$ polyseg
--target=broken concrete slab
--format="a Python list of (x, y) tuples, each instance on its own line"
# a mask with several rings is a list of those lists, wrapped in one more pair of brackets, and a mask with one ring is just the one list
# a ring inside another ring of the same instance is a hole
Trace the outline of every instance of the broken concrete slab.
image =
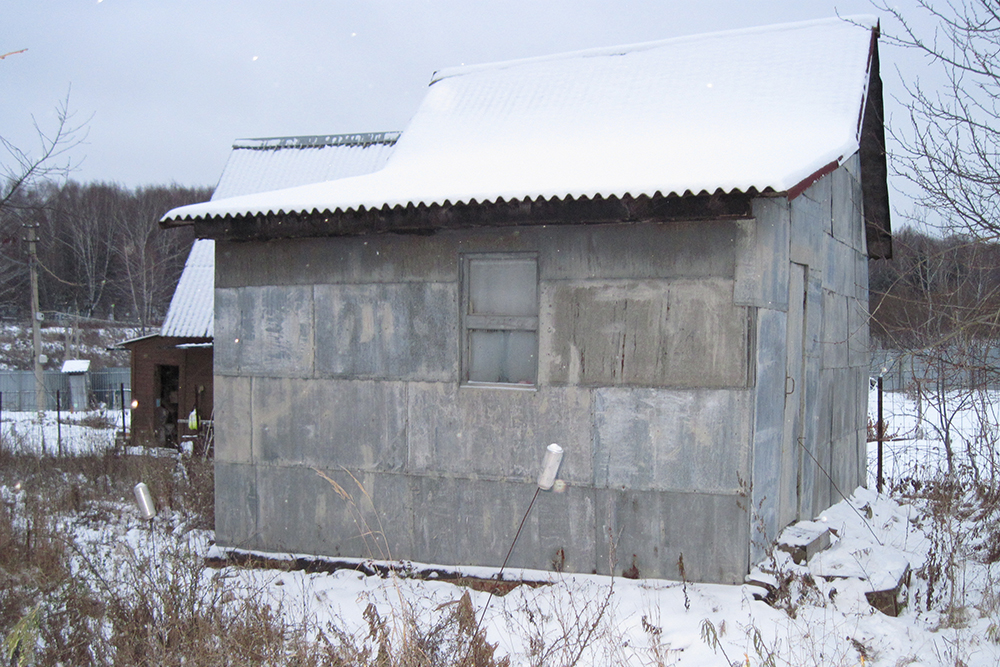
[(779, 536), (777, 540), (777, 548), (790, 554), (795, 564), (802, 564), (808, 562), (816, 554), (828, 548), (831, 544), (829, 527), (821, 523), (810, 521), (801, 521), (786, 528)]

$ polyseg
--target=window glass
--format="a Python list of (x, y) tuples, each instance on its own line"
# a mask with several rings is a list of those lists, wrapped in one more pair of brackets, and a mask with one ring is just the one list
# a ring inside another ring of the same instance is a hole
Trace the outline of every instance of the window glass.
[(533, 316), (537, 314), (537, 265), (534, 259), (474, 259), (469, 262), (470, 300), (469, 314), (519, 316)]
[(537, 335), (535, 331), (482, 331), (472, 330), (470, 334), (470, 360), (469, 381), (533, 385), (535, 380), (537, 345)]

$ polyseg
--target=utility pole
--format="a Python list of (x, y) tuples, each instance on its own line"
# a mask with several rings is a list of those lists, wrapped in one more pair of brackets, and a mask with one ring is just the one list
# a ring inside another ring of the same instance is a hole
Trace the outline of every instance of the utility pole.
[(36, 383), (36, 409), (41, 419), (46, 403), (43, 369), (42, 364), (47, 360), (43, 358), (40, 329), (42, 316), (39, 306), (37, 263), (37, 223), (26, 223), (29, 257), (29, 265), (31, 296), (31, 311), (33, 342), (34, 372)]

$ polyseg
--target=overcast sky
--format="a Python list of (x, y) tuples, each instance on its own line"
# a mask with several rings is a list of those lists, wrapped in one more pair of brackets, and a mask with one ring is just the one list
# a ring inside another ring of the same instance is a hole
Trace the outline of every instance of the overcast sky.
[[(150, 184), (216, 185), (234, 138), (403, 130), (415, 111), (435, 70), (456, 65), (490, 62), (722, 30), (852, 14), (876, 14), (867, 0), (620, 0), (616, 2), (584, 0), (478, 2), (474, 0), (342, 1), (80, 0), (5, 0), (0, 31), (0, 54), (27, 48), (26, 52), (0, 59), (0, 134), (22, 149), (33, 151), (37, 144), (31, 117), (46, 131), (54, 127), (54, 108), (69, 93), (76, 121), (90, 120), (87, 142), (73, 153), (82, 163), (72, 177), (80, 181), (105, 180), (132, 186)], [(891, 92), (895, 79), (891, 57), (883, 47), (883, 75)]]

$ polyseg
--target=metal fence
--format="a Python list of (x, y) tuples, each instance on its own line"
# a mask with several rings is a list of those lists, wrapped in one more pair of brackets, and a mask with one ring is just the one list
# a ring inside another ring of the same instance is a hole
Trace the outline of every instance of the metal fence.
[[(124, 401), (126, 405), (131, 403), (130, 369), (125, 367), (89, 371), (89, 391), (88, 404), (93, 407), (103, 406), (113, 409), (121, 409), (124, 389)], [(36, 381), (33, 371), (0, 371), (0, 396), (3, 411), (36, 411)], [(46, 399), (45, 410), (56, 410), (58, 401), (64, 410), (69, 409), (70, 383), (68, 375), (58, 371), (43, 371), (43, 377)]]
[(984, 343), (973, 348), (948, 347), (933, 349), (909, 350), (893, 350), (879, 349), (872, 352), (871, 377), (882, 375), (884, 391), (911, 391), (919, 385), (926, 387), (931, 383), (942, 382), (946, 389), (981, 389), (1000, 390), (1000, 345)]

